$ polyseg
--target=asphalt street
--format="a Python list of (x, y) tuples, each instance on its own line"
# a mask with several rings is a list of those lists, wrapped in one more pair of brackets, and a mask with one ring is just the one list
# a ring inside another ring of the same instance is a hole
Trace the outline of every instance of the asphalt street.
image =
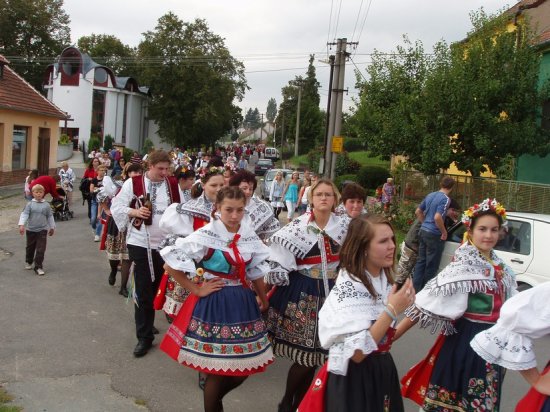
[[(157, 348), (168, 327), (165, 317), (158, 313), (156, 325), (161, 332), (149, 354), (141, 359), (133, 358), (132, 351), (136, 343), (132, 304), (118, 294), (120, 277), (115, 286), (109, 286), (107, 280), (109, 268), (105, 253), (99, 250), (87, 221), (86, 211), (76, 192), (75, 219), (58, 223), (56, 234), (49, 239), (44, 266), (47, 275), (40, 277), (24, 269), (24, 238), (15, 229), (0, 233), (0, 384), (15, 397), (14, 404), (21, 406), (27, 411), (162, 411), (202, 411), (202, 394), (197, 385), (197, 373), (176, 363)], [(265, 373), (250, 377), (242, 386), (228, 395), (224, 401), (225, 411), (275, 411), (283, 393), (289, 362), (278, 358)], [(415, 328), (393, 346), (392, 352), (400, 375), (425, 355), (435, 338), (429, 332)], [(503, 392), (502, 411), (513, 411), (516, 402), (528, 388), (518, 373), (511, 372), (506, 375)], [(550, 357), (550, 337), (535, 342), (541, 367)], [(406, 412), (418, 411), (418, 407), (406, 400)]]

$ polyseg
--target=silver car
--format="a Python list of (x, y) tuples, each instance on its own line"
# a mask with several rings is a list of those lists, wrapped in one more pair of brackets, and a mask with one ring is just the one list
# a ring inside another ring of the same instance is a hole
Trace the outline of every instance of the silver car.
[(278, 172), (282, 172), (285, 182), (289, 180), (294, 170), (288, 169), (272, 169), (267, 171), (264, 176), (260, 179), (258, 187), (259, 187), (259, 194), (261, 198), (269, 201), (269, 195), (272, 183), (273, 180)]

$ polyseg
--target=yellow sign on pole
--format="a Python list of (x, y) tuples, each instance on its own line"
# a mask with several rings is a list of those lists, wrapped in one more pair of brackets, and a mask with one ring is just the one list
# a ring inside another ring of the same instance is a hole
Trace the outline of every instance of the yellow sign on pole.
[(343, 152), (343, 137), (339, 136), (333, 136), (332, 139), (332, 146), (331, 151), (334, 153), (339, 153)]

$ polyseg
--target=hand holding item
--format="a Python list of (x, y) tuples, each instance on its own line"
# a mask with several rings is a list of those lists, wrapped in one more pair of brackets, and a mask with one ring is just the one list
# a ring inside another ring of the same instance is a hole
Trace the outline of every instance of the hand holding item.
[(396, 316), (400, 314), (415, 301), (415, 291), (410, 278), (409, 277), (398, 291), (397, 285), (394, 285), (390, 294), (388, 298), (388, 307), (393, 308), (395, 311), (394, 315)]

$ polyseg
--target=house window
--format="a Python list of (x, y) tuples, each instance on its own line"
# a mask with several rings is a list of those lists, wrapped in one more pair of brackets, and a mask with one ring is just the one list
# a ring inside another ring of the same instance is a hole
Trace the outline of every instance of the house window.
[(107, 70), (103, 68), (96, 68), (94, 74), (94, 85), (106, 87), (108, 84), (107, 85), (108, 75)]
[(25, 169), (26, 161), (27, 138), (28, 128), (19, 126), (14, 126), (13, 134), (12, 153), (12, 170), (18, 170)]
[(124, 105), (123, 112), (122, 131), (122, 143), (126, 145), (126, 137), (127, 117), (128, 97), (128, 95), (124, 95)]
[(81, 58), (79, 52), (75, 50), (68, 50), (61, 58), (59, 63), (59, 67), (61, 74), (61, 85), (68, 86), (78, 86), (79, 82), (81, 62)]

